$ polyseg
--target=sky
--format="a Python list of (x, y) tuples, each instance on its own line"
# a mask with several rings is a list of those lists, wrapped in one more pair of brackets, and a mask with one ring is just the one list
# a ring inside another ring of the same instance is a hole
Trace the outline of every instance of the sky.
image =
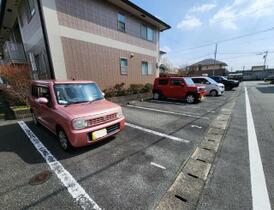
[[(134, 3), (170, 25), (172, 29), (162, 32), (160, 36), (160, 48), (168, 53), (167, 56), (174, 66), (180, 66), (192, 64), (201, 60), (208, 58), (214, 58), (215, 43), (218, 43), (217, 60), (227, 62), (229, 70), (233, 71), (245, 69), (249, 69), (255, 65), (263, 65), (263, 56), (265, 51), (269, 51), (267, 58), (267, 65), (274, 68), (274, 0), (130, 0)], [(228, 41), (222, 42), (224, 40), (252, 33), (256, 33), (254, 35)]]

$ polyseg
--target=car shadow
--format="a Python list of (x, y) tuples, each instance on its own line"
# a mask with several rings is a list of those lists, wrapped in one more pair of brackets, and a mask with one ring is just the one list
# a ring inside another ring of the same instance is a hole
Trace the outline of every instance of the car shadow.
[(274, 94), (274, 86), (269, 86), (265, 87), (256, 87), (258, 91), (259, 90), (261, 93), (268, 94)]
[[(29, 139), (24, 132), (17, 123), (10, 125), (0, 126), (0, 154), (5, 153), (14, 153), (18, 155), (25, 163), (31, 164), (44, 163), (45, 161)], [(37, 127), (31, 122), (27, 123), (28, 126), (44, 145), (55, 157), (58, 160), (70, 159), (71, 158), (96, 149), (105, 145), (115, 140), (115, 137), (110, 137), (104, 140), (100, 141), (88, 146), (80, 148), (76, 148), (70, 152), (66, 152), (62, 150), (57, 140), (56, 136), (45, 128), (41, 126)]]
[(193, 105), (201, 103), (201, 102), (196, 103), (192, 104), (188, 104), (185, 100), (167, 99), (162, 99), (156, 100), (152, 99), (149, 99), (145, 100), (145, 102), (157, 104), (163, 104), (167, 105), (169, 104), (183, 106), (193, 106)]

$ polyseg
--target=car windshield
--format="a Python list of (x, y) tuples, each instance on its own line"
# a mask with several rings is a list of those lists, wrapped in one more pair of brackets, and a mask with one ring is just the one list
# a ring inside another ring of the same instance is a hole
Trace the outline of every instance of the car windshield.
[(95, 83), (88, 83), (86, 84), (58, 84), (54, 86), (56, 97), (58, 104), (65, 105), (80, 103), (91, 102), (103, 99), (104, 98), (101, 91), (100, 90)]
[(208, 77), (207, 80), (212, 84), (216, 84), (218, 83), (214, 80)]
[(192, 86), (190, 85), (195, 85), (192, 79), (190, 78), (184, 78), (185, 81), (187, 85)]

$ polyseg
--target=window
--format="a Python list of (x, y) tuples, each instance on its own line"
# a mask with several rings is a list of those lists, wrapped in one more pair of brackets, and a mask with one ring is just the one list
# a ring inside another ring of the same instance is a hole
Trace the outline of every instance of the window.
[(32, 96), (36, 98), (38, 98), (38, 87), (36, 86), (32, 86)]
[(79, 103), (90, 102), (101, 100), (104, 98), (101, 91), (100, 90), (95, 83), (88, 83), (86, 84), (58, 84), (54, 86), (56, 99), (57, 99), (58, 104), (64, 105), (73, 104)]
[(171, 81), (171, 85), (176, 86), (181, 86), (181, 85), (183, 81), (180, 79), (172, 79)]
[(128, 67), (128, 60), (125, 58), (120, 58), (120, 71), (122, 75), (127, 75)]
[(141, 67), (142, 71), (142, 75), (153, 75), (153, 70), (152, 63), (150, 63), (143, 61)]
[(144, 25), (141, 25), (141, 38), (145, 39), (149, 41), (154, 41), (154, 30), (151, 28)]
[(31, 63), (32, 71), (37, 71), (37, 67), (34, 56), (32, 52), (30, 52), (28, 53), (30, 62)]
[(168, 85), (168, 81), (170, 80), (167, 79), (160, 79), (158, 82), (159, 85)]
[(152, 41), (154, 40), (154, 33), (153, 29), (152, 29), (148, 27), (147, 30), (147, 40)]
[(125, 32), (126, 31), (125, 24), (125, 16), (119, 13), (118, 16), (118, 30)]
[(36, 1), (32, 0), (27, 0), (28, 7), (29, 13), (29, 20), (34, 16), (35, 12), (35, 3), (34, 2)]

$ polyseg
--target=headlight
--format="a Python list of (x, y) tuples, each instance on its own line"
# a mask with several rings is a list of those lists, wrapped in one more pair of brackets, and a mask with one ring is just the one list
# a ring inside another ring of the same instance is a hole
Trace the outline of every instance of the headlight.
[(72, 122), (73, 128), (77, 130), (83, 129), (87, 127), (87, 121), (84, 119), (74, 119)]
[(117, 118), (123, 118), (124, 116), (122, 110), (120, 109), (117, 113)]

